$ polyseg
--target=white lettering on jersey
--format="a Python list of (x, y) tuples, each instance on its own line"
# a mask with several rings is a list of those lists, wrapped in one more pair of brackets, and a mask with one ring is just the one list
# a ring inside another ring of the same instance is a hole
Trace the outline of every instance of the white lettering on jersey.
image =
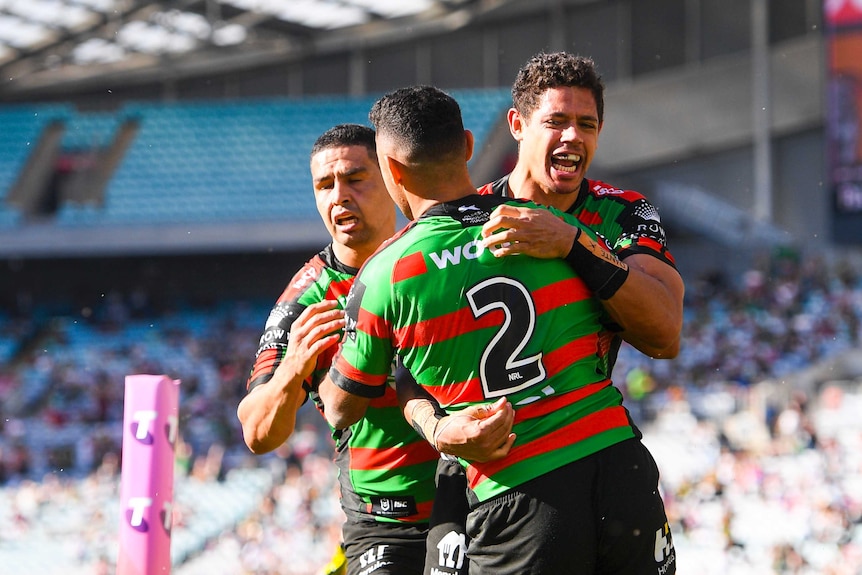
[(484, 245), (478, 241), (474, 240), (462, 246), (456, 247), (451, 250), (445, 249), (439, 253), (429, 253), (430, 257), (435, 264), (440, 269), (444, 269), (450, 265), (454, 266), (462, 263), (462, 257), (467, 260), (472, 260), (478, 258), (484, 250)]
[(620, 195), (625, 193), (625, 191), (617, 188), (609, 187), (602, 186), (597, 184), (592, 188), (596, 195)]

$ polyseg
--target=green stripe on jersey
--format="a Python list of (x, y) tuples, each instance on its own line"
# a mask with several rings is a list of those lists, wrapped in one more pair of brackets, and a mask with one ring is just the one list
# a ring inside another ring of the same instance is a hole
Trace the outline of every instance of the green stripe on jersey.
[[(356, 371), (351, 376), (371, 383), (381, 364), (389, 362), (396, 350), (415, 379), (452, 411), (506, 395), (517, 410), (540, 410), (544, 402), (557, 402), (568, 393), (608, 378), (607, 363), (598, 346), (605, 311), (564, 261), (519, 255), (497, 258), (481, 246), (481, 214), (473, 214), (501, 202), (486, 196), (474, 196), (430, 211), (368, 261), (358, 277), (364, 288), (357, 296), (356, 331), (343, 339), (342, 360)], [(590, 397), (564, 409), (550, 410), (535, 422), (520, 422), (524, 436), (519, 435), (516, 446), (543, 442), (543, 434), (531, 430), (563, 428), (574, 418), (588, 416), (622, 403), (619, 392), (610, 387), (597, 398)], [(560, 445), (553, 453), (541, 456), (555, 468), (592, 451), (591, 444), (605, 446), (635, 435), (629, 424), (623, 421), (620, 432), (605, 432)], [(507, 473), (506, 485), (515, 486), (549, 470), (546, 465), (513, 464), (507, 472), (504, 458), (500, 473)], [(572, 216), (554, 212), (571, 223), (577, 222)], [(533, 204), (517, 202), (518, 206), (537, 207)]]
[[(342, 491), (348, 493), (344, 500), (352, 500), (351, 493), (367, 503), (371, 495), (395, 498), (413, 496), (419, 506), (433, 500), (435, 485), (434, 481), (438, 455), (434, 449), (424, 441), (406, 421), (396, 401), (390, 397), (371, 401), (364, 418), (352, 426), (347, 437), (347, 446), (338, 446), (346, 450), (352, 448), (368, 450), (373, 454), (402, 448), (409, 445), (419, 446), (414, 450), (422, 453), (421, 461), (413, 461), (394, 455), (387, 458), (377, 457), (374, 461), (383, 461), (380, 468), (371, 471), (350, 469), (350, 459), (339, 460), (340, 452), (335, 455), (340, 468), (339, 480)], [(303, 277), (294, 279), (294, 287), (301, 290), (295, 301), (306, 306), (331, 298), (338, 293), (339, 308), (345, 306), (347, 289), (354, 281), (355, 275), (344, 269), (336, 269), (337, 263), (330, 251), (321, 254), (322, 264), (318, 264), (316, 275), (310, 271)], [(394, 519), (368, 514), (369, 519), (384, 522), (427, 522), (429, 518), (427, 511), (408, 518)], [(318, 365), (312, 375), (315, 388), (327, 373), (329, 365)], [(333, 436), (337, 441), (341, 434), (333, 431)], [(383, 372), (389, 374), (390, 370), (388, 365)], [(313, 393), (314, 400), (319, 402), (319, 397)]]

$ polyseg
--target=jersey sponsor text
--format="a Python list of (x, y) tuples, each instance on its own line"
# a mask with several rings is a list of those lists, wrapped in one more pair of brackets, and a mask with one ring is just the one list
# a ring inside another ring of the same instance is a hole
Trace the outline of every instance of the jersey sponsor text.
[(438, 268), (442, 270), (451, 265), (459, 265), (462, 261), (462, 257), (466, 260), (472, 260), (478, 258), (484, 250), (484, 245), (478, 241), (474, 240), (467, 243), (462, 246), (458, 246), (451, 250), (445, 249), (438, 253), (430, 253), (429, 256)]

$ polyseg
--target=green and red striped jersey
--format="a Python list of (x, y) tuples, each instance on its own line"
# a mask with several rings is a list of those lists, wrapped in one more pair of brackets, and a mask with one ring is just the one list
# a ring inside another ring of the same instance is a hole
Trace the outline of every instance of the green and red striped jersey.
[[(413, 523), (429, 521), (435, 488), (434, 478), (439, 455), (405, 420), (398, 403), (393, 380), (389, 379), (381, 396), (372, 401), (364, 418), (346, 430), (333, 430), (336, 447), (335, 461), (339, 469), (342, 508), (349, 517), (373, 517), (376, 521)], [(247, 384), (249, 390), (270, 380), (284, 358), (293, 322), (308, 305), (328, 299), (339, 301), (342, 308), (358, 270), (345, 265), (337, 260), (330, 245), (311, 259), (296, 273), (271, 310)], [(335, 351), (334, 347), (319, 356), (313, 375), (302, 385), (320, 411), (324, 409), (317, 394), (318, 384), (328, 371)]]
[[(649, 254), (675, 267), (675, 262), (667, 247), (666, 237), (658, 211), (643, 195), (636, 191), (617, 188), (598, 180), (589, 180), (585, 178), (582, 183), (577, 200), (567, 212), (577, 217), (579, 221), (603, 236), (610, 244), (619, 258), (624, 259), (630, 255), (637, 253)], [(478, 189), (480, 194), (493, 194), (505, 197), (512, 197), (512, 193), (508, 186), (508, 175), (494, 182), (485, 185)]]
[[(482, 501), (529, 480), (637, 434), (622, 403), (622, 396), (610, 381), (609, 347), (612, 334), (602, 327), (607, 316), (599, 302), (563, 260), (538, 259), (522, 255), (497, 258), (481, 246), (481, 228), (497, 205), (505, 203), (536, 208), (536, 204), (473, 194), (458, 201), (434, 206), (392, 239), (365, 263), (348, 297), (346, 332), (330, 373), (335, 384), (348, 392), (375, 398), (388, 388), (389, 367), (396, 353), (415, 379), (450, 412), (507, 395), (516, 410), (514, 430), (518, 439), (507, 457), (495, 462), (471, 463), (464, 461), (470, 486)], [(595, 234), (572, 217), (557, 211), (557, 215), (595, 238)]]
[[(636, 254), (646, 254), (655, 257), (675, 268), (675, 261), (667, 247), (666, 237), (658, 211), (643, 195), (636, 191), (617, 188), (598, 180), (589, 180), (584, 177), (576, 200), (567, 213), (577, 217), (580, 222), (602, 236), (620, 259)], [(513, 197), (508, 184), (509, 174), (494, 182), (484, 185), (477, 191), (481, 194), (493, 194), (506, 198)], [(611, 367), (615, 362), (623, 339), (617, 334), (619, 327), (610, 322), (605, 326), (614, 333), (609, 354)]]

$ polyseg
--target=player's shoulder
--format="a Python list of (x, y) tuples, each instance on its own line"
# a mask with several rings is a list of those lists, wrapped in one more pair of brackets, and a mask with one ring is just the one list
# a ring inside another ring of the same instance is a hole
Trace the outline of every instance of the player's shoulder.
[(587, 186), (589, 195), (597, 199), (608, 198), (614, 198), (625, 201), (632, 202), (641, 200), (645, 200), (645, 196), (640, 192), (630, 189), (620, 188), (599, 180), (587, 180), (588, 186)]
[(380, 287), (388, 285), (391, 271), (398, 261), (403, 258), (406, 252), (410, 249), (412, 232), (417, 222), (413, 221), (383, 242), (370, 257), (366, 260), (357, 277), (357, 282), (363, 285), (376, 284)]
[[(499, 206), (503, 204), (511, 204), (522, 205), (524, 202), (496, 195), (484, 195), (473, 193), (451, 201), (439, 203), (426, 210), (416, 221), (418, 232), (412, 236), (425, 243), (437, 241), (447, 242), (449, 238), (448, 231), (458, 230), (483, 225), (489, 221), (492, 212)], [(439, 237), (441, 230), (444, 237)]]
[(486, 184), (478, 188), (477, 189), (477, 193), (481, 195), (494, 195), (504, 197), (511, 196), (508, 189), (508, 181), (511, 174), (507, 174), (497, 180)]
[(490, 195), (494, 193), (493, 181), (484, 185), (476, 189), (479, 195)]
[(496, 207), (503, 204), (524, 205), (530, 204), (525, 200), (512, 198), (493, 192), (489, 194), (482, 194), (481, 192), (464, 199), (462, 204), (458, 206), (458, 214), (453, 218), (469, 225), (474, 218), (469, 218), (465, 222), (461, 216), (472, 211), (480, 211), (485, 213), (489, 217)]
[(325, 274), (326, 270), (330, 268), (330, 264), (327, 261), (327, 250), (325, 249), (315, 255), (303, 264), (303, 266), (297, 270), (290, 280), (279, 298), (279, 303), (299, 300), (305, 292), (306, 293), (316, 285)]

